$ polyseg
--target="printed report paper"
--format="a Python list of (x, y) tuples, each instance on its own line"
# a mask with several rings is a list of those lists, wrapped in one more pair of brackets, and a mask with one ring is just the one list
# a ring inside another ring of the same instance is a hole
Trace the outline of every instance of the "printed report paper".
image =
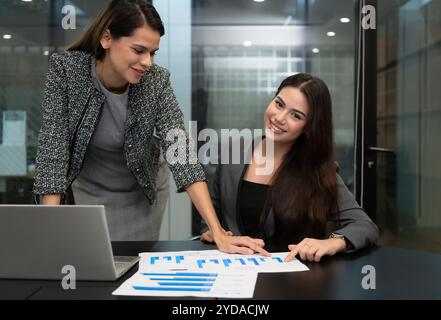
[(118, 289), (113, 292), (113, 295), (132, 296), (153, 296), (182, 297), (186, 296), (201, 297), (240, 298), (252, 298), (257, 278), (257, 273), (243, 273), (239, 274), (233, 273), (209, 273), (203, 272), (199, 273), (193, 272), (149, 272), (147, 273), (138, 271), (137, 273), (123, 283)]
[(205, 251), (157, 252), (149, 253), (139, 253), (140, 259), (138, 272), (122, 284), (118, 289), (114, 291), (112, 295), (135, 296), (168, 296), (173, 297), (184, 296), (230, 298), (252, 298), (257, 278), (258, 272), (286, 272), (305, 271), (309, 270), (305, 265), (296, 259), (290, 262), (283, 262), (288, 253), (273, 253), (270, 258), (257, 255), (249, 255), (227, 254), (217, 250), (207, 250)]
[(161, 270), (180, 271), (186, 271), (190, 270), (194, 271), (203, 272), (207, 271), (214, 272), (289, 272), (308, 271), (309, 269), (297, 259), (289, 262), (283, 262), (289, 252), (279, 253), (274, 253), (269, 257), (264, 257), (260, 255), (250, 255), (228, 254), (222, 252), (218, 250), (207, 250), (205, 251), (158, 252), (156, 253), (140, 253), (139, 271), (144, 272), (148, 272)]

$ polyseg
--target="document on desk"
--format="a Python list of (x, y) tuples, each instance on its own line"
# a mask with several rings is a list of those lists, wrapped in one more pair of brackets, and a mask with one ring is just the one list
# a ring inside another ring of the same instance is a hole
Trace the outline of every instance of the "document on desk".
[(250, 255), (228, 254), (222, 252), (218, 250), (207, 250), (205, 251), (158, 252), (156, 253), (140, 253), (139, 271), (144, 272), (150, 272), (159, 270), (180, 271), (189, 271), (230, 272), (287, 272), (308, 271), (309, 269), (297, 259), (289, 262), (283, 262), (289, 252), (279, 253), (273, 253), (270, 257), (266, 257), (259, 255)]
[(132, 296), (158, 296), (183, 297), (187, 296), (200, 297), (239, 298), (252, 298), (258, 274), (253, 272), (240, 274), (232, 273), (182, 272), (143, 272), (139, 271), (123, 283), (118, 289), (113, 292), (113, 295)]
[(160, 252), (148, 253), (140, 253), (139, 271), (120, 286), (112, 295), (135, 296), (184, 296), (230, 298), (252, 298), (258, 273), (263, 272), (292, 272), (309, 270), (305, 265), (296, 259), (289, 262), (283, 262), (288, 253), (274, 253), (269, 257), (254, 255), (226, 254), (217, 250), (200, 251)]

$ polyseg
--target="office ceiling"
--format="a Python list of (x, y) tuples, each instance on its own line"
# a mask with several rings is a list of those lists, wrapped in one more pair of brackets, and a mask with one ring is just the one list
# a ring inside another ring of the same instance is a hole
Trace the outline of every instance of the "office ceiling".
[[(261, 3), (257, 3), (252, 0), (192, 0), (192, 18), (193, 28), (204, 27), (235, 27), (278, 26), (310, 26), (323, 35), (327, 31), (331, 30), (336, 31), (340, 39), (345, 39), (349, 42), (353, 41), (353, 22), (347, 25), (340, 24), (339, 19), (344, 16), (353, 18), (354, 12), (354, 0), (267, 0)], [(30, 2), (24, 2), (20, 0), (0, 0), (0, 34), (14, 34), (13, 40), (5, 41), (0, 36), (0, 46), (21, 45), (51, 46), (54, 42), (59, 43), (69, 42), (74, 39), (107, 2), (107, 0), (34, 0)], [(61, 19), (61, 7), (65, 4), (74, 5), (77, 9), (77, 23), (79, 30), (65, 32), (59, 26)], [(383, 13), (391, 8), (403, 3), (403, 0), (382, 0)], [(320, 41), (327, 39), (325, 38), (316, 40)]]

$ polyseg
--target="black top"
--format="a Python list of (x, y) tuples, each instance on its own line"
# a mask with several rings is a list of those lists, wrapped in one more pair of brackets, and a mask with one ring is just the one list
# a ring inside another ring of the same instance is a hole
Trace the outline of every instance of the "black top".
[(256, 236), (259, 232), (260, 218), (262, 213), (264, 209), (268, 191), (270, 186), (269, 185), (261, 184), (243, 180), (240, 192), (239, 203), (239, 214), (242, 223), (244, 234), (250, 236)]

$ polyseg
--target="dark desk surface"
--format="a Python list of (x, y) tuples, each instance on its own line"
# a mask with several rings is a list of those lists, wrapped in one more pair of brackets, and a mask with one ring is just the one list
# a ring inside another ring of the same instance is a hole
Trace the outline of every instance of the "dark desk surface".
[[(386, 247), (370, 249), (350, 255), (342, 255), (326, 258), (321, 263), (305, 263), (311, 270), (307, 272), (279, 273), (259, 273), (253, 299), (283, 300), (292, 299), (441, 299), (441, 255), (406, 250)], [(140, 299), (132, 297), (119, 297), (110, 295), (119, 285), (137, 271), (136, 265), (127, 274), (117, 281), (111, 282), (94, 282), (78, 281), (76, 290), (62, 290), (60, 281), (20, 280), (0, 280), (0, 300), (13, 299), (108, 299), (116, 300), (123, 299)], [(207, 245), (197, 241), (161, 241), (159, 242), (118, 242), (112, 243), (115, 255), (137, 255), (142, 252), (216, 249), (211, 245)], [(364, 276), (361, 269), (366, 265), (374, 266), (376, 271), (376, 290), (363, 290), (362, 285), (362, 280)], [(285, 248), (269, 247), (274, 251), (286, 251)], [(144, 297), (142, 299), (157, 299), (152, 297)]]

